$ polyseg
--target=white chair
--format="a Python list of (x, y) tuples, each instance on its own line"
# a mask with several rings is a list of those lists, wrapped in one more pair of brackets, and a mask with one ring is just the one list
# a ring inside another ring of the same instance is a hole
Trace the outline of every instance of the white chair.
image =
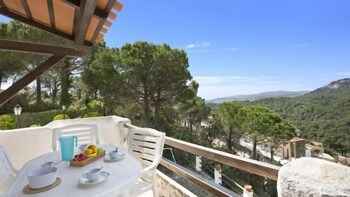
[(141, 174), (141, 178), (135, 187), (132, 196), (137, 196), (137, 195), (147, 191), (152, 188), (157, 167), (159, 164), (161, 159), (164, 146), (165, 138), (165, 133), (160, 132), (156, 130), (148, 128), (142, 128), (127, 124), (127, 127), (129, 127), (128, 140), (128, 151), (136, 157), (142, 163), (143, 169)]
[(0, 196), (4, 196), (15, 180), (16, 175), (16, 171), (10, 161), (5, 151), (4, 147), (0, 146)]
[(99, 138), (97, 126), (92, 124), (72, 124), (74, 125), (70, 125), (53, 129), (53, 138), (52, 143), (54, 152), (59, 150), (58, 141), (61, 136), (77, 136), (78, 142), (78, 148), (80, 145), (89, 144), (100, 144), (100, 138)]

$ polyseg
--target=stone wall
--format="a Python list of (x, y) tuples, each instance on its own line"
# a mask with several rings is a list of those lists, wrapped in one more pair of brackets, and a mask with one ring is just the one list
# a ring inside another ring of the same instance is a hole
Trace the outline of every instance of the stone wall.
[(154, 191), (154, 197), (198, 197), (195, 195), (191, 192), (166, 175), (159, 171), (157, 171), (155, 184)]
[(293, 161), (282, 167), (279, 172), (277, 185), (278, 193), (278, 197), (350, 197), (350, 167), (324, 160), (315, 158), (301, 158)]

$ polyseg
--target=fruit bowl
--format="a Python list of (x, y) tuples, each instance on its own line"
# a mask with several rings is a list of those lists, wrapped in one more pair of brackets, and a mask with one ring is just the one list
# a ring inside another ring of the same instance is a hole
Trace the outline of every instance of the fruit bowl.
[(104, 157), (105, 153), (104, 149), (100, 148), (95, 145), (89, 145), (82, 153), (75, 155), (73, 160), (70, 161), (70, 165), (80, 167), (85, 166), (103, 157)]

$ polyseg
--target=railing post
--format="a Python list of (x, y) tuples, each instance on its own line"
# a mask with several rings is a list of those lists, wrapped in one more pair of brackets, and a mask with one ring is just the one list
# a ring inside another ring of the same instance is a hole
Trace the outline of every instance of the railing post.
[(310, 149), (306, 149), (305, 152), (305, 157), (312, 157), (311, 150)]
[(253, 197), (253, 189), (251, 185), (245, 185), (244, 188), (243, 193), (243, 197)]
[(195, 165), (196, 171), (201, 172), (202, 170), (202, 157), (200, 156), (196, 156), (196, 167)]
[(222, 185), (222, 165), (220, 164), (216, 164), (214, 168), (214, 179), (216, 184), (221, 185)]

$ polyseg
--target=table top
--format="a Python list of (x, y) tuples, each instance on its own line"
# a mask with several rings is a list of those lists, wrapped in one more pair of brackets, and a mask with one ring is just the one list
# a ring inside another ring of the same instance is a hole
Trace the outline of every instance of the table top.
[[(30, 195), (32, 197), (61, 197), (67, 195), (77, 197), (97, 197), (111, 196), (120, 194), (120, 192), (132, 187), (136, 184), (137, 180), (141, 174), (142, 167), (140, 162), (133, 156), (122, 149), (121, 151), (125, 151), (127, 153), (124, 159), (120, 161), (111, 163), (105, 162), (101, 159), (86, 166), (82, 167), (70, 167), (68, 162), (62, 162), (57, 166), (59, 170), (58, 176), (62, 179), (62, 183), (57, 187), (47, 192)], [(27, 163), (18, 174), (15, 182), (10, 189), (9, 194), (12, 197), (28, 197), (28, 195), (23, 194), (22, 189), (28, 184), (27, 175), (31, 170), (39, 168), (43, 164), (50, 161), (57, 161), (60, 156), (58, 152), (51, 153), (48, 153), (32, 160)], [(103, 166), (103, 170), (110, 173), (108, 180), (100, 184), (88, 187), (79, 185), (79, 179), (83, 173), (93, 168)], [(112, 147), (107, 145), (102, 146), (108, 151)]]

